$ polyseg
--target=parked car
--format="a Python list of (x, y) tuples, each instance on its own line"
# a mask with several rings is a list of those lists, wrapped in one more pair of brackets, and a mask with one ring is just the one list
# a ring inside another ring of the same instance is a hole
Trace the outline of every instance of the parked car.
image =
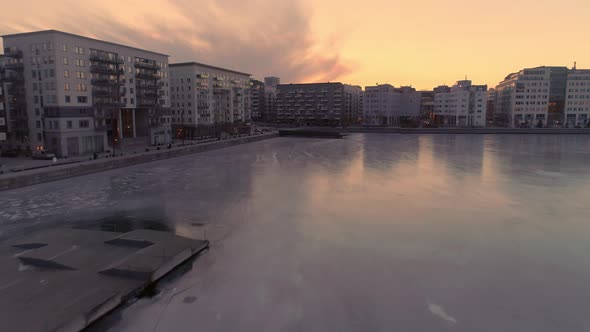
[(40, 151), (34, 151), (32, 155), (33, 160), (34, 159), (43, 160), (50, 160), (54, 158), (55, 158), (55, 154), (51, 153), (47, 151), (42, 150)]

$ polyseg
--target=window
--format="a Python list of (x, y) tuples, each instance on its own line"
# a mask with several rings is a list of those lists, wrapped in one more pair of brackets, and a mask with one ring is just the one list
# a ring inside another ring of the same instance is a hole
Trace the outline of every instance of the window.
[(131, 60), (131, 57), (129, 56), (127, 56), (127, 62), (129, 63), (133, 62)]
[(79, 120), (79, 127), (82, 128), (88, 128), (89, 126), (89, 121), (87, 120)]
[(65, 95), (65, 103), (70, 103), (71, 101), (71, 97), (69, 95)]
[(39, 108), (35, 108), (35, 115), (38, 116), (40, 115), (40, 111)]
[(130, 98), (130, 104), (134, 104), (134, 98)]
[(69, 78), (69, 71), (68, 70), (64, 70), (64, 78)]
[(72, 121), (67, 121), (67, 127), (68, 129), (72, 129), (73, 128), (73, 124)]
[(37, 91), (38, 89), (37, 83), (33, 83), (32, 88), (33, 86), (33, 91)]
[(39, 96), (34, 96), (34, 103), (37, 104), (39, 103)]
[(129, 89), (130, 94), (133, 94), (134, 93), (134, 89), (132, 88)]
[(86, 74), (85, 72), (77, 71), (76, 72), (76, 77), (79, 79), (84, 79), (86, 78)]
[(77, 102), (80, 103), (87, 103), (88, 101), (88, 100), (87, 96), (78, 96), (77, 98)]
[(76, 59), (76, 65), (79, 67), (84, 67), (85, 65), (84, 60), (82, 59)]
[(40, 121), (36, 121), (36, 128), (41, 128), (41, 122)]
[(65, 84), (64, 82), (64, 91), (69, 91), (70, 89), (70, 83), (66, 82)]
[(53, 69), (49, 69), (49, 77), (51, 78), (55, 77), (55, 70)]
[(36, 70), (33, 70), (32, 73), (32, 78), (36, 78), (37, 76), (37, 74)]
[(37, 133), (36, 137), (37, 135), (37, 140), (38, 142), (42, 142), (42, 137), (41, 133)]
[(63, 45), (62, 49), (65, 53), (66, 52), (68, 51), (68, 47), (67, 44), (63, 44), (62, 47)]
[(68, 58), (67, 57), (63, 57), (63, 63), (64, 65), (68, 65)]

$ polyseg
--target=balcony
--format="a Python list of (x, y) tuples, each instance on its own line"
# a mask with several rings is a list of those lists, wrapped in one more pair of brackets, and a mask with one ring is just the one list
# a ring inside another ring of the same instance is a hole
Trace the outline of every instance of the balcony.
[(118, 91), (114, 90), (93, 90), (92, 95), (98, 97), (118, 97)]
[(119, 71), (116, 69), (108, 66), (100, 65), (92, 65), (90, 68), (91, 73), (105, 74), (108, 75), (114, 75), (114, 76), (119, 74)]
[(98, 55), (96, 54), (90, 56), (90, 60), (93, 62), (97, 62), (111, 64), (122, 64), (124, 63), (123, 59), (121, 59), (115, 56), (111, 57), (102, 55)]
[(136, 75), (135, 75), (137, 79), (152, 80), (158, 80), (161, 78), (157, 72), (139, 72), (141, 73), (136, 73)]
[(19, 84), (24, 84), (24, 77), (20, 75), (6, 75), (2, 80), (2, 81), (14, 84), (21, 85)]
[(95, 78), (91, 80), (92, 85), (99, 86), (121, 86), (122, 84), (120, 81), (107, 78)]
[(138, 61), (134, 63), (135, 68), (151, 69), (155, 69), (158, 70), (162, 68), (162, 66), (154, 62), (150, 62)]
[(113, 100), (94, 100), (93, 103), (93, 105), (101, 107), (122, 107), (124, 106), (122, 102), (118, 102)]
[(10, 49), (6, 48), (8, 49), (5, 49), (4, 56), (7, 58), (19, 59), (23, 57), (23, 52), (22, 50), (18, 50)]
[(197, 78), (209, 78), (209, 74), (208, 73), (205, 73), (201, 74), (197, 74)]
[(6, 69), (13, 70), (23, 70), (24, 68), (24, 63), (22, 62), (17, 62), (15, 63), (5, 63), (4, 65)]

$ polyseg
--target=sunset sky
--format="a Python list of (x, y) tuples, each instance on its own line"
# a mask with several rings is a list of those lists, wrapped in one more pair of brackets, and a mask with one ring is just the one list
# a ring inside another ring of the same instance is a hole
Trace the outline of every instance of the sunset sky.
[(0, 34), (55, 29), (159, 51), (172, 55), (171, 62), (192, 60), (249, 72), (257, 79), (270, 75), (280, 76), (283, 82), (304, 82), (337, 81), (365, 86), (380, 83), (411, 85), (419, 89), (429, 89), (440, 84), (451, 84), (466, 76), (476, 83), (494, 86), (509, 73), (527, 67), (542, 65), (572, 66), (575, 60), (580, 68), (590, 68), (590, 2), (586, 0), (537, 0), (453, 1), (426, 0), (418, 1), (374, 0), (370, 1), (304, 0), (162, 0), (41, 1), (20, 0), (2, 6)]

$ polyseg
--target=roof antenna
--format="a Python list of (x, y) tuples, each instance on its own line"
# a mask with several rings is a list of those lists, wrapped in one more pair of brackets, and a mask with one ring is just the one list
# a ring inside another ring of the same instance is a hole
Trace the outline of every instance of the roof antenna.
[(574, 65), (573, 70), (576, 70), (577, 68), (577, 62), (574, 62)]

